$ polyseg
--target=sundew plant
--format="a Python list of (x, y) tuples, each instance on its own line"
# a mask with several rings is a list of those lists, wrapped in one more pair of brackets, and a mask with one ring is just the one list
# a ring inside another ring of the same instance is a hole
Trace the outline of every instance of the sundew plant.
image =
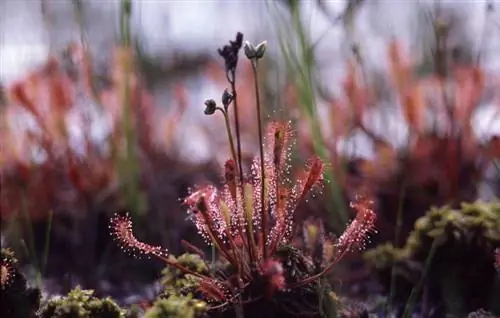
[[(235, 40), (218, 50), (225, 63), (225, 69), (230, 88), (222, 94), (221, 105), (211, 99), (205, 102), (205, 115), (220, 113), (224, 116), (231, 153), (224, 166), (224, 181), (220, 187), (210, 184), (194, 187), (184, 201), (188, 215), (205, 241), (216, 250), (224, 267), (207, 262), (208, 273), (199, 273), (180, 264), (163, 248), (138, 241), (133, 233), (131, 218), (127, 215), (115, 215), (111, 220), (110, 227), (113, 235), (124, 249), (136, 255), (154, 256), (185, 273), (193, 276), (197, 281), (197, 294), (209, 303), (210, 310), (223, 310), (239, 307), (262, 300), (278, 299), (287, 295), (310, 295), (303, 290), (312, 290), (322, 277), (350, 251), (356, 248), (363, 248), (366, 241), (373, 232), (376, 215), (371, 207), (371, 201), (360, 197), (350, 204), (356, 212), (356, 217), (337, 240), (325, 234), (320, 227), (306, 229), (305, 242), (310, 248), (293, 247), (292, 241), (295, 231), (294, 217), (299, 204), (314, 190), (320, 190), (323, 182), (324, 163), (318, 156), (312, 156), (301, 170), (291, 166), (291, 150), (294, 140), (292, 126), (287, 122), (272, 122), (263, 128), (257, 76), (259, 59), (263, 58), (266, 48), (266, 42), (254, 46), (247, 42), (243, 43), (243, 35), (238, 33)], [(242, 47), (253, 68), (256, 99), (256, 115), (258, 119), (259, 153), (245, 174), (242, 167), (237, 96), (235, 86), (238, 57)], [(188, 250), (203, 256), (203, 251), (187, 243)], [(234, 117), (230, 118), (230, 109)]]

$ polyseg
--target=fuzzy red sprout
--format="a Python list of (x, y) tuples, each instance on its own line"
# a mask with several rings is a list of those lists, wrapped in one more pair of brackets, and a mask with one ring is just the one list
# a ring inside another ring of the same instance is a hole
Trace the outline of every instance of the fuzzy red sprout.
[(168, 264), (186, 273), (197, 276), (201, 275), (179, 264), (175, 261), (169, 258), (168, 250), (163, 248), (160, 246), (153, 246), (138, 240), (133, 233), (132, 222), (130, 215), (128, 213), (124, 215), (118, 215), (118, 214), (111, 218), (109, 227), (112, 235), (115, 240), (124, 251), (136, 257), (144, 255), (145, 256), (154, 256), (164, 261)]
[(12, 282), (14, 278), (15, 272), (12, 264), (10, 260), (5, 258), (2, 258), (0, 265), (0, 289), (5, 290)]
[(350, 224), (339, 238), (336, 243), (337, 254), (336, 258), (341, 258), (346, 253), (350, 251), (354, 248), (358, 248), (360, 250), (364, 250), (366, 246), (365, 244), (369, 239), (371, 234), (376, 233), (375, 226), (376, 215), (373, 209), (373, 201), (362, 196), (357, 195), (354, 201), (350, 201), (350, 205), (356, 212), (356, 217)]
[[(375, 228), (376, 214), (373, 210), (373, 201), (361, 195), (356, 195), (355, 200), (350, 202), (350, 206), (356, 211), (356, 216), (343, 233), (333, 244), (333, 254), (326, 259), (327, 263), (319, 273), (310, 277), (295, 285), (297, 287), (309, 283), (330, 271), (334, 265), (338, 263), (347, 253), (357, 249), (361, 251), (365, 249), (367, 240), (369, 242), (370, 235), (376, 232)], [(324, 244), (324, 248), (323, 252), (325, 257), (332, 253), (328, 250), (329, 244)]]
[(109, 228), (110, 228), (112, 236), (116, 239), (120, 246), (123, 250), (132, 254), (139, 253), (146, 256), (153, 255), (159, 257), (165, 257), (168, 255), (168, 251), (159, 246), (153, 246), (142, 242), (136, 239), (133, 233), (132, 226), (132, 221), (130, 216), (128, 213), (124, 215), (116, 215), (111, 219)]
[(284, 270), (283, 265), (279, 261), (272, 259), (268, 259), (263, 265), (261, 271), (261, 275), (266, 278), (267, 278), (268, 286), (266, 286), (266, 297), (271, 298), (273, 294), (277, 291), (282, 290), (286, 287), (286, 283), (284, 275)]

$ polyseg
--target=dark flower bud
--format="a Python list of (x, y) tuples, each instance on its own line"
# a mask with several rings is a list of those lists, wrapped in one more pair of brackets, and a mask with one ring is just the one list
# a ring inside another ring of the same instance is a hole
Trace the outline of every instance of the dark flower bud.
[(227, 89), (225, 89), (222, 96), (222, 103), (226, 109), (233, 100), (233, 95), (230, 93), (229, 93)]
[(242, 46), (243, 38), (243, 33), (238, 32), (236, 36), (236, 41), (229, 41), (229, 45), (226, 45), (218, 49), (219, 55), (224, 59), (226, 72), (234, 72), (237, 66), (238, 58), (238, 53)]
[(206, 107), (204, 111), (205, 115), (211, 115), (215, 113), (216, 109), (217, 106), (215, 101), (212, 99), (207, 99), (204, 103)]

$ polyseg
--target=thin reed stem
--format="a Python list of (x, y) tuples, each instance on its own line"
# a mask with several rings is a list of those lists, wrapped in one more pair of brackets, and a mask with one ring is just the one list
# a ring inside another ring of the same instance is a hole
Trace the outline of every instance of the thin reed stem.
[(267, 245), (265, 239), (267, 234), (269, 221), (268, 216), (266, 212), (265, 201), (265, 171), (264, 158), (263, 141), (262, 120), (261, 116), (260, 93), (258, 81), (258, 70), (257, 72), (258, 63), (255, 58), (252, 62), (252, 70), (253, 70), (256, 100), (257, 117), (258, 127), (259, 149), (260, 156), (261, 184), (260, 194), (261, 204), (262, 235), (263, 253), (263, 257), (267, 259)]

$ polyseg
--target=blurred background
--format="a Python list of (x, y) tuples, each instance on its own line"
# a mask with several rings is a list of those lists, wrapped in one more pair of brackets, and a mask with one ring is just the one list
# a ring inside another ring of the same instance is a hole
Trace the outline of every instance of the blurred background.
[[(389, 242), (402, 247), (416, 220), (434, 205), (457, 207), (463, 202), (496, 200), (500, 194), (500, 3), (492, 1), (242, 0), (0, 0), (0, 26), (1, 188), (2, 245), (12, 246), (31, 277), (48, 293), (65, 293), (77, 284), (129, 304), (154, 294), (154, 283), (163, 265), (155, 261), (137, 260), (121, 252), (110, 239), (107, 220), (115, 213), (131, 212), (136, 224), (139, 238), (168, 247), (173, 253), (182, 253), (181, 238), (203, 247), (180, 202), (194, 184), (219, 180), (229, 152), (222, 116), (204, 116), (204, 101), (210, 97), (219, 102), (227, 83), (222, 60), (216, 51), (240, 32), (253, 44), (267, 39), (268, 49), (260, 71), (266, 119), (292, 120), (298, 136), (293, 161), (302, 161), (315, 152), (329, 163), (328, 183), (321, 196), (300, 208), (299, 219), (314, 216), (324, 219), (329, 230), (338, 235), (353, 216), (346, 203), (359, 190), (370, 194), (377, 204), (378, 232), (371, 245)], [(238, 69), (238, 97), (241, 104), (244, 161), (248, 164), (258, 150), (251, 68), (243, 56)], [(369, 272), (365, 269), (360, 255), (353, 256), (352, 285), (363, 285)]]

